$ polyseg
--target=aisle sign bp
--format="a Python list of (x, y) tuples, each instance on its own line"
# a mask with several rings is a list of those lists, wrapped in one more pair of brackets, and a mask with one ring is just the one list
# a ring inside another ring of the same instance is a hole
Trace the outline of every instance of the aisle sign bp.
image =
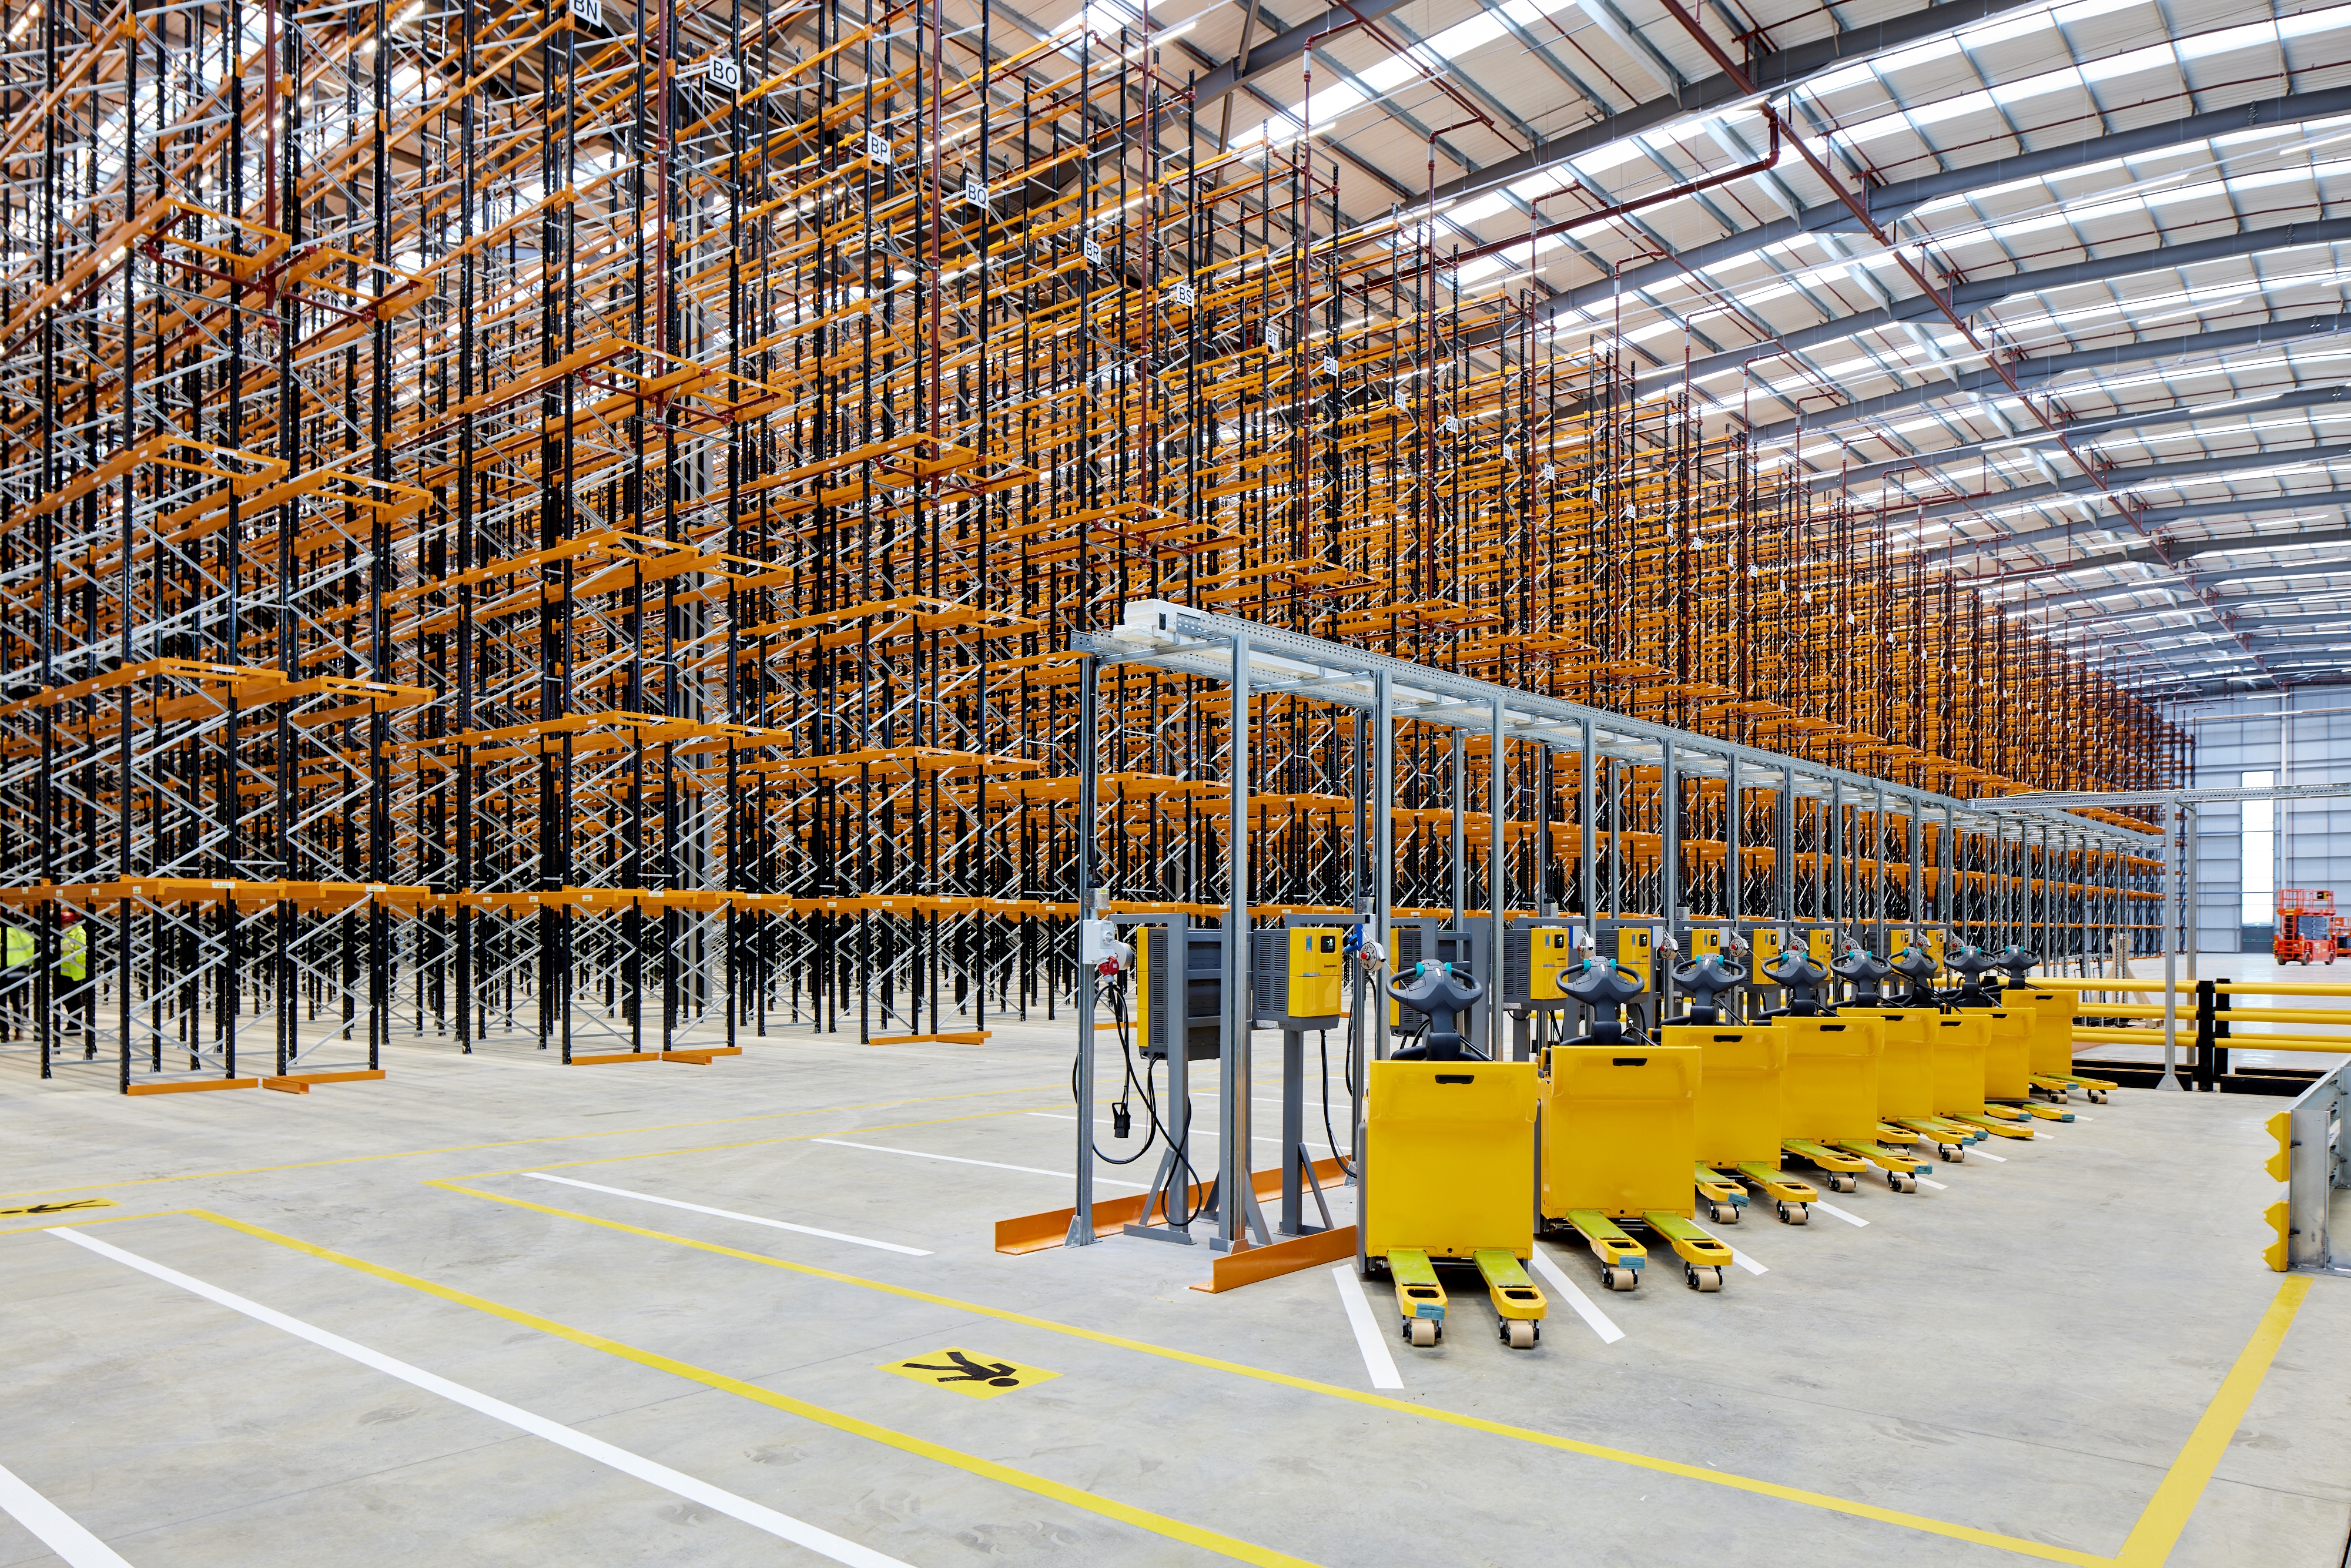
[(881, 1370), (978, 1398), (989, 1398), (1056, 1377), (1061, 1375), (952, 1347), (883, 1365)]

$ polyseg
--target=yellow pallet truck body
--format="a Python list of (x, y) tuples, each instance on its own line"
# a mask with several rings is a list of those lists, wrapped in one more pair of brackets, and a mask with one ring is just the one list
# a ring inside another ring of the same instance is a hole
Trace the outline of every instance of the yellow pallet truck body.
[(1991, 1009), (1973, 1009), (1986, 1019), (1989, 1028), (1986, 1056), (1986, 1101), (1993, 1113), (2011, 1113), (2043, 1120), (2071, 1123), (2074, 1113), (2032, 1100), (2031, 1056), (2032, 1033), (2037, 1025), (2037, 1011), (2031, 1005), (2009, 1001), (2010, 993), (2002, 992), (2002, 1007)]
[(1807, 1183), (1784, 1176), (1780, 1169), (1782, 1093), (1789, 1035), (1773, 1025), (1725, 1026), (1675, 1023), (1660, 1032), (1667, 1045), (1698, 1044), (1703, 1069), (1695, 1104), (1698, 1192), (1714, 1206), (1712, 1218), (1724, 1222), (1723, 1196), (1735, 1195), (1734, 1203), (1746, 1201), (1741, 1181), (1773, 1201), (1781, 1222), (1804, 1225), (1818, 1192)]
[(1928, 1145), (1945, 1162), (1963, 1161), (1965, 1147), (1987, 1135), (1935, 1114), (1934, 1047), (1927, 1027), (1940, 1015), (1919, 1009), (1894, 1008), (1859, 1009), (1849, 1006), (1840, 1009), (1840, 1019), (1864, 1018), (1878, 1022), (1883, 1044), (1878, 1073), (1878, 1112), (1882, 1140)]
[(1895, 1191), (1915, 1192), (1921, 1164), (1911, 1155), (1888, 1148), (1880, 1141), (1879, 1067), (1884, 1050), (1883, 1027), (1873, 1018), (1837, 1016), (1783, 1017), (1776, 1022), (1789, 1036), (1787, 1064), (1782, 1075), (1782, 1149), (1820, 1168), (1833, 1191), (1855, 1191), (1863, 1172), (1876, 1167)]
[(1730, 1249), (1696, 1226), (1693, 1176), (1696, 1166), (1695, 1095), (1702, 1074), (1702, 1052), (1693, 1044), (1650, 1045), (1630, 1040), (1550, 1047), (1546, 1050), (1542, 1087), (1541, 1212), (1547, 1226), (1564, 1226), (1582, 1237), (1602, 1264), (1604, 1285), (1620, 1291), (1635, 1289), (1646, 1259), (1646, 1248), (1621, 1228), (1620, 1221), (1638, 1222), (1661, 1238), (1683, 1260), (1686, 1282), (1702, 1291), (1720, 1291)]
[(1935, 1093), (1938, 1116), (1995, 1136), (2027, 1140), (2034, 1135), (2030, 1129), (2017, 1124), (2024, 1119), (2011, 1109), (1989, 1105), (1985, 1096), (1985, 1057), (1990, 1036), (1990, 1023), (1983, 1009), (1972, 1009), (1933, 1016), (1927, 1026), (1935, 1051)]
[(2105, 1103), (2116, 1082), (2081, 1076), (2073, 1070), (2073, 1019), (2078, 994), (2029, 987), (2012, 987), (2001, 994), (2006, 1007), (2029, 1006), (2034, 1013), (2029, 1054), (2028, 1087), (2059, 1104), (2066, 1103), (2072, 1091), (2079, 1088), (2093, 1103)]
[(1523, 1270), (1533, 1247), (1531, 1186), (1535, 1166), (1538, 1086), (1535, 1064), (1476, 1061), (1417, 1061), (1368, 1062), (1361, 1211), (1363, 1256), (1385, 1262), (1394, 1285), (1403, 1337), (1415, 1346), (1430, 1347), (1441, 1340), (1448, 1301), (1434, 1264), (1447, 1259), (1472, 1263), (1479, 1269), (1497, 1314), (1499, 1338), (1513, 1348), (1533, 1347), (1548, 1302)]

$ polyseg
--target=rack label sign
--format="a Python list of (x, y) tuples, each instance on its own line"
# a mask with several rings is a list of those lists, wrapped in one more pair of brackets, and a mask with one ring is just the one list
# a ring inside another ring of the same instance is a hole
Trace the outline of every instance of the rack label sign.
[(1061, 1375), (953, 1347), (884, 1364), (878, 1369), (983, 1400), (1057, 1377)]
[(569, 0), (569, 11), (572, 17), (580, 24), (591, 27), (601, 27), (602, 24), (601, 12), (601, 0)]
[(732, 93), (739, 90), (741, 84), (741, 74), (738, 62), (733, 56), (720, 55), (709, 59), (704, 70), (712, 90), (724, 93)]

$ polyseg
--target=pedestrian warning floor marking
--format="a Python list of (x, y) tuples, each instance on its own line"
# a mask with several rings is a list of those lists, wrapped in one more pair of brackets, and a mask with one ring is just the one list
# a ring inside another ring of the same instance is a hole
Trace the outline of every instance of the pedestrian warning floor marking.
[(86, 1198), (77, 1200), (45, 1203), (0, 1208), (0, 1217), (39, 1216), (118, 1206), (115, 1201), (100, 1198)]
[(1059, 1374), (990, 1357), (953, 1346), (881, 1366), (882, 1370), (978, 1398), (987, 1398), (1057, 1377)]

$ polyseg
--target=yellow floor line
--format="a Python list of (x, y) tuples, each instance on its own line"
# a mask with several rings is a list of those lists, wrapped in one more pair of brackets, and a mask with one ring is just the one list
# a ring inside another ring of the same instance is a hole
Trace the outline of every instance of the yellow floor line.
[(879, 1425), (684, 1362), (260, 1227), (204, 1210), (192, 1209), (182, 1212), (567, 1341), (774, 1408), (854, 1437), (863, 1438), (1221, 1555), (1265, 1568), (1318, 1568), (1308, 1561)]
[(615, 1156), (605, 1156), (476, 1173), (449, 1179), (465, 1181), (544, 1170), (553, 1170), (769, 1145), (779, 1142), (802, 1141), (862, 1134), (950, 1124), (973, 1120), (999, 1118), (1028, 1113), (1019, 1108), (866, 1127), (850, 1128), (801, 1134), (789, 1134), (710, 1145), (699, 1145)]
[(426, 1182), (430, 1186), (633, 1235), (1142, 1354), (1395, 1412), (1415, 1417), (1903, 1527), (2052, 1562), (2081, 1565), (2105, 1565), (2105, 1557), (1698, 1466), (1592, 1443), (1087, 1329), (919, 1290), (684, 1237), (468, 1186), (452, 1180)]
[(610, 1137), (746, 1122), (945, 1102), (1007, 1094), (1031, 1094), (1051, 1088), (1050, 1084), (919, 1097), (896, 1096), (884, 1101), (776, 1113), (767, 1113), (659, 1124), (366, 1155), (255, 1167), (247, 1167), (0, 1193), (0, 1198), (122, 1188), (426, 1156), (496, 1148)]
[(2118, 1568), (2154, 1568), (2167, 1561), (2255, 1395), (2312, 1284), (2307, 1276), (2285, 1279), (2246, 1346), (2224, 1380), (2116, 1558)]

